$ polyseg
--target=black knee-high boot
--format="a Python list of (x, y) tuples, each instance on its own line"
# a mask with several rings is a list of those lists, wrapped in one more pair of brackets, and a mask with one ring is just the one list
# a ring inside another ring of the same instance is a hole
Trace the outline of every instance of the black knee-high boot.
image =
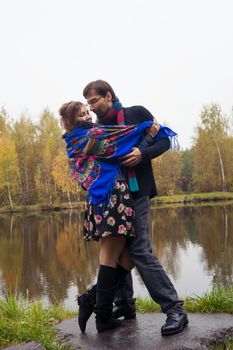
[[(77, 297), (77, 300), (79, 307), (78, 321), (81, 332), (85, 332), (86, 326), (86, 324), (92, 313), (94, 308), (94, 306), (96, 303), (96, 293), (97, 285), (93, 285), (88, 291)], [(125, 282), (125, 276), (130, 272), (118, 264), (116, 269), (117, 271), (117, 290), (123, 287), (123, 286)], [(121, 317), (117, 314), (113, 313), (114, 317), (115, 318)]]
[(94, 311), (96, 314), (96, 328), (99, 333), (121, 326), (121, 321), (113, 318), (112, 315), (113, 303), (117, 286), (117, 269), (109, 266), (104, 265), (100, 265), (97, 283), (96, 298), (96, 304), (94, 307)]
[[(115, 308), (112, 314), (115, 319), (122, 317), (126, 319), (132, 319), (136, 318), (136, 310), (135, 299), (131, 300), (127, 300), (127, 295), (121, 291), (122, 300), (116, 301), (115, 304)], [(122, 288), (123, 288), (126, 282), (126, 276), (128, 275), (129, 271), (124, 268), (120, 265), (117, 265), (117, 270), (118, 282), (117, 291), (118, 291)]]
[(116, 268), (117, 270), (117, 290), (121, 289), (124, 285), (125, 283), (125, 279), (127, 275), (130, 271), (127, 270), (119, 264), (118, 263)]
[(86, 326), (86, 324), (91, 315), (93, 311), (94, 306), (96, 303), (96, 291), (97, 285), (93, 285), (87, 292), (82, 294), (83, 295), (78, 296), (77, 300), (79, 307), (78, 321), (80, 329), (83, 332), (85, 332)]

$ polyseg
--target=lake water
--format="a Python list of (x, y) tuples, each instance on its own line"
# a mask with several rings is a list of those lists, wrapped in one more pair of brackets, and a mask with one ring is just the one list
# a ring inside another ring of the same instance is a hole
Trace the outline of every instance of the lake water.
[[(83, 292), (95, 281), (98, 268), (98, 243), (92, 242), (84, 242), (82, 236), (82, 212), (74, 211), (30, 213), (9, 215), (0, 215), (0, 295), (5, 296), (6, 290), (17, 291), (19, 295), (28, 295), (32, 299), (41, 299), (46, 305), (55, 301), (63, 302), (68, 309), (76, 309), (75, 297), (79, 292)], [(170, 208), (158, 208), (150, 210), (150, 232), (153, 249), (181, 296), (194, 295), (200, 295), (209, 290), (215, 285), (226, 285), (233, 281), (233, 203), (203, 206)], [(147, 296), (148, 294), (137, 272), (133, 272), (135, 296)]]

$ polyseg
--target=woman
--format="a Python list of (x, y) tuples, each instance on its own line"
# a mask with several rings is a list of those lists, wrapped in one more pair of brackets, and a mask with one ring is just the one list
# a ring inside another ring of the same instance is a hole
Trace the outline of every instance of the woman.
[[(120, 326), (121, 322), (112, 318), (112, 306), (116, 289), (122, 282), (127, 273), (134, 267), (125, 249), (126, 239), (134, 236), (134, 212), (131, 198), (126, 178), (128, 174), (122, 171), (120, 164), (120, 158), (126, 154), (141, 141), (141, 145), (146, 146), (154, 142), (153, 138), (158, 131), (158, 127), (152, 126), (153, 122), (145, 122), (139, 125), (125, 126), (97, 126), (91, 123), (91, 118), (87, 109), (81, 102), (71, 102), (62, 105), (59, 111), (61, 116), (61, 122), (67, 133), (64, 136), (66, 143), (68, 157), (73, 176), (88, 192), (84, 223), (84, 239), (89, 240), (100, 240), (100, 267), (97, 280), (97, 285), (78, 299), (80, 307), (79, 314), (79, 323), (81, 331), (85, 331), (86, 323), (94, 307), (96, 315), (96, 329), (100, 332)], [(148, 128), (150, 128), (146, 138), (142, 138)], [(130, 181), (133, 185), (133, 179), (130, 174)]]

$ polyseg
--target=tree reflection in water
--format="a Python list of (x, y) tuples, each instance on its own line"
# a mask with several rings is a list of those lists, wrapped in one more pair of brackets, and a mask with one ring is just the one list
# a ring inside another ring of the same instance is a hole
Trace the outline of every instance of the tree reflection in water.
[[(25, 295), (29, 290), (29, 297), (33, 299), (40, 298), (60, 302), (68, 298), (70, 286), (77, 288), (77, 292), (82, 292), (88, 288), (96, 277), (98, 269), (98, 258), (99, 248), (98, 243), (84, 241), (82, 237), (82, 213), (76, 210), (59, 212), (49, 212), (37, 214), (0, 215), (0, 293), (4, 294), (6, 290), (19, 293), (19, 295)], [(212, 276), (212, 283), (223, 285), (232, 282), (233, 272), (233, 205), (220, 205), (216, 206), (204, 206), (158, 209), (151, 209), (150, 216), (150, 232), (153, 249), (156, 255), (170, 276), (177, 281), (182, 277), (181, 251), (187, 251), (191, 244), (193, 249), (202, 248), (198, 263), (204, 265), (204, 273)], [(192, 277), (189, 282), (192, 284)]]
[(153, 250), (155, 254), (161, 262), (167, 272), (175, 279), (179, 278), (180, 269), (182, 269), (179, 256), (180, 248), (185, 249), (190, 242), (195, 245), (201, 246), (203, 252), (199, 262), (205, 263), (207, 272), (212, 274), (213, 278), (213, 284), (221, 285), (225, 285), (232, 282), (233, 274), (233, 205), (217, 205), (215, 206), (206, 206), (184, 207), (168, 209), (155, 209), (151, 210), (151, 237), (153, 244)]
[(67, 296), (67, 291), (71, 284), (76, 284), (79, 291), (82, 292), (89, 286), (95, 277), (98, 266), (98, 244), (93, 242), (89, 243), (84, 242), (82, 235), (82, 219), (79, 212), (74, 211), (70, 217), (69, 212), (55, 213), (45, 213), (38, 215), (33, 214), (24, 216), (20, 215), (8, 216), (1, 217), (0, 254), (0, 270), (2, 270), (2, 288), (9, 291), (25, 295), (28, 289), (30, 297), (34, 299), (46, 296), (52, 301), (63, 301)]

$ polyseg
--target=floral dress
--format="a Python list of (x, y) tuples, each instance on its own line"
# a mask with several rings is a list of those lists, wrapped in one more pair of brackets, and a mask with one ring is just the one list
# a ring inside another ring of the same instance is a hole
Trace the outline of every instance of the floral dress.
[(103, 209), (103, 204), (97, 205), (86, 203), (85, 213), (84, 220), (84, 230), (83, 234), (85, 240), (90, 241), (98, 241), (101, 237), (105, 237), (111, 235), (115, 237), (118, 237), (123, 235), (127, 237), (131, 237), (135, 236), (134, 231), (134, 223), (135, 213), (133, 207), (133, 202), (129, 190), (127, 182), (124, 180), (117, 180), (116, 185), (109, 200), (108, 205)]

